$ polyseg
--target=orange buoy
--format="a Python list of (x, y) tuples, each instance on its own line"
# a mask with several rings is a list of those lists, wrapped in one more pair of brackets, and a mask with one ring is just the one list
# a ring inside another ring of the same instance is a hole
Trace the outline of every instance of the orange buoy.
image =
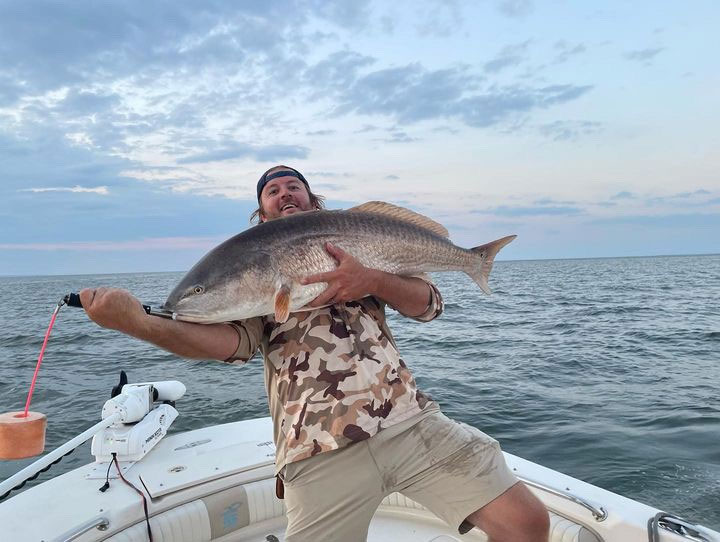
[(47, 419), (44, 414), (37, 412), (28, 412), (26, 417), (24, 412), (0, 413), (0, 459), (20, 459), (40, 455), (44, 450)]

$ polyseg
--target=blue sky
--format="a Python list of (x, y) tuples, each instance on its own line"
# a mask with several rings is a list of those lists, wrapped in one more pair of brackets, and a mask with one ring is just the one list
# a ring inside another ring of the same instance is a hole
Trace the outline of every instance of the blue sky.
[(520, 237), (500, 254), (505, 259), (563, 258), (720, 252), (720, 73), (717, 1), (579, 2), (531, 0), (348, 2), (306, 1), (74, 2), (0, 2), (0, 274), (29, 274), (185, 270), (215, 244), (247, 227), (257, 179), (266, 168), (282, 162), (302, 170), (330, 207), (346, 207), (375, 198), (405, 205), (445, 223), (456, 243), (470, 247), (513, 232)]

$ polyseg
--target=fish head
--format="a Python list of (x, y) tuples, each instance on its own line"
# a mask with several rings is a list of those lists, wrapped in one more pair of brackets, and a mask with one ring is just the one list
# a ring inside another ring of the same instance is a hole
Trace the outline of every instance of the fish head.
[(214, 249), (193, 266), (170, 293), (161, 309), (173, 313), (173, 318), (184, 321), (203, 323), (227, 322), (257, 315), (257, 310), (263, 301), (263, 271), (250, 253), (243, 256), (242, 251), (237, 251), (232, 239)]
[(208, 323), (228, 320), (222, 316), (230, 312), (233, 305), (230, 301), (231, 282), (226, 278), (201, 273), (193, 272), (187, 274), (172, 291), (161, 309), (174, 313), (173, 317), (179, 320), (203, 323)]

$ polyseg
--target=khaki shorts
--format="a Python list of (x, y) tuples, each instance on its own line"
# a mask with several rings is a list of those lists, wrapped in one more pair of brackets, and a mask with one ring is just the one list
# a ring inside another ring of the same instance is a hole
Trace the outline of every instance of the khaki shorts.
[(501, 495), (518, 481), (507, 466), (497, 441), (473, 427), (451, 420), (435, 408), (383, 431), (365, 441), (286, 465), (280, 473), (284, 481), (288, 523), (285, 540), (289, 542), (350, 541), (366, 541), (370, 520), (384, 497), (394, 492), (399, 492), (426, 507), (456, 530), (468, 516)]

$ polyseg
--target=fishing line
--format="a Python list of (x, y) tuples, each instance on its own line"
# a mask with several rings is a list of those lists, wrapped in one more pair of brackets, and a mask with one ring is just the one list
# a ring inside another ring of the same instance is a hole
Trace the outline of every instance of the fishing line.
[(64, 297), (58, 302), (56, 307), (53, 312), (48, 328), (45, 335), (31, 383), (25, 406), (24, 412), (22, 416), (23, 417), (27, 418), (30, 404), (44, 354), (54, 323), (61, 307), (66, 304), (67, 297)]

